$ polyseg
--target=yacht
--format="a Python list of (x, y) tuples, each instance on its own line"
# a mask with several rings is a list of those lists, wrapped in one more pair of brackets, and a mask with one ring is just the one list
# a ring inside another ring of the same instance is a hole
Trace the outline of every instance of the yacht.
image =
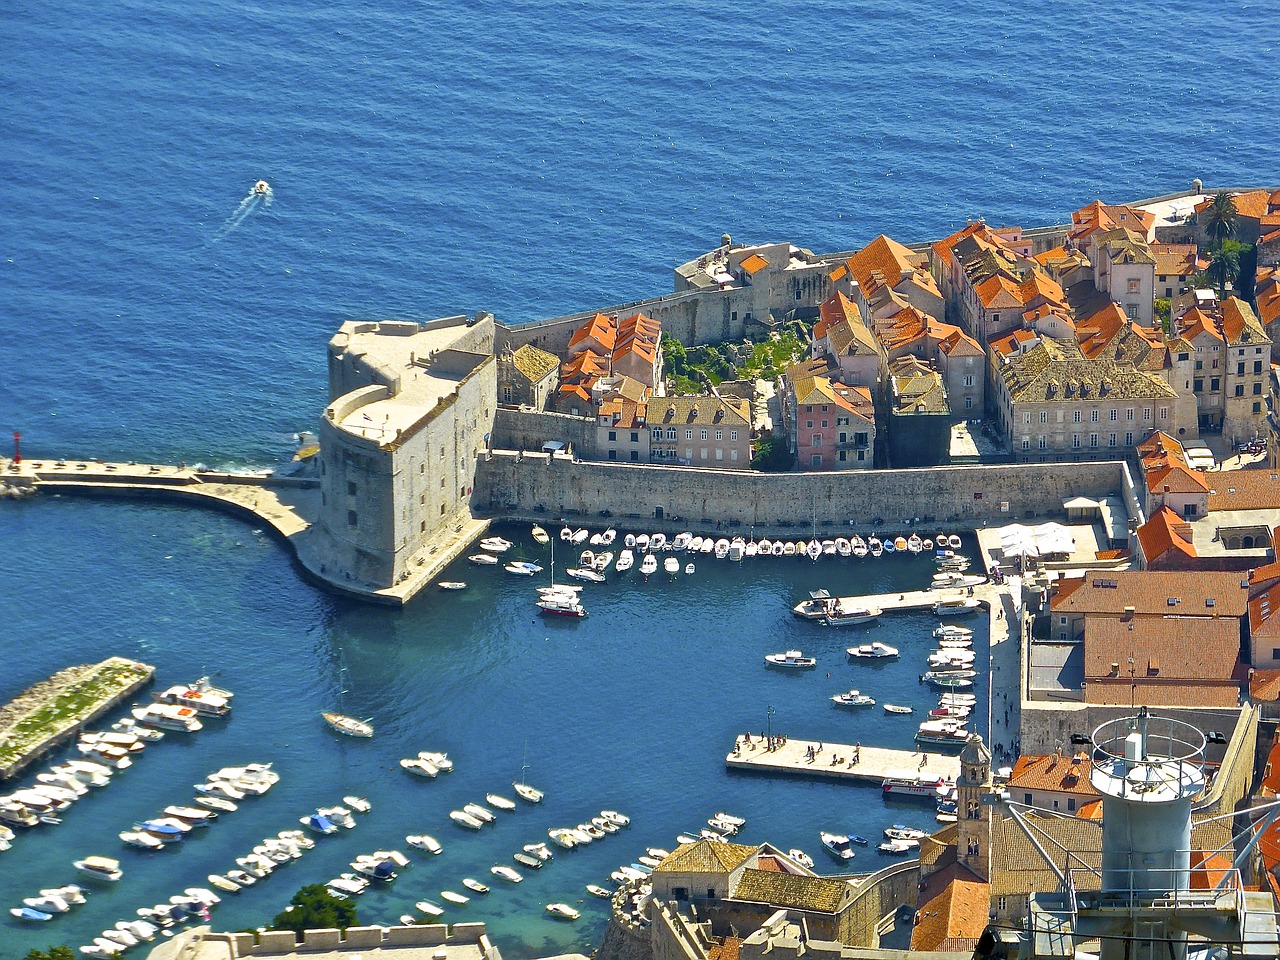
[(445, 773), (449, 773), (453, 771), (454, 767), (453, 761), (449, 758), (447, 752), (429, 751), (419, 751), (418, 758), (432, 763), (438, 770)]
[(935, 639), (949, 638), (971, 638), (973, 634), (973, 630), (964, 626), (952, 624), (942, 624), (933, 630), (933, 635)]
[(545, 862), (554, 858), (553, 854), (544, 842), (538, 842), (523, 845), (523, 852), (540, 860)]
[(587, 884), (585, 888), (591, 895), (604, 899), (611, 899), (613, 895), (608, 889), (595, 884)]
[(558, 919), (562, 919), (572, 921), (579, 919), (580, 912), (565, 903), (553, 903), (547, 904), (545, 908), (549, 914)]
[(620, 553), (617, 560), (615, 570), (620, 573), (627, 571), (634, 565), (634, 552), (630, 549), (623, 549)]
[(955, 667), (966, 668), (972, 665), (976, 654), (970, 649), (946, 648), (931, 652), (928, 656), (928, 662), (931, 668), (945, 669)]
[(92, 878), (112, 882), (118, 881), (124, 875), (119, 866), (119, 862), (113, 859), (97, 856), (90, 856), (73, 862), (74, 868)]
[(147, 850), (159, 850), (165, 846), (165, 842), (157, 837), (143, 831), (124, 831), (119, 834), (120, 840), (128, 845)]
[(475, 554), (468, 557), (469, 561), (477, 565), (496, 565), (498, 561), (497, 557), (491, 554)]
[(531, 803), (539, 803), (543, 800), (544, 796), (543, 792), (523, 782), (513, 782), (512, 786), (519, 797)]
[(329, 726), (337, 732), (350, 737), (369, 738), (373, 736), (374, 731), (372, 726), (368, 723), (349, 716), (331, 712), (325, 712), (320, 715)]
[(971, 689), (974, 685), (973, 677), (977, 675), (975, 670), (959, 670), (945, 671), (931, 670), (921, 675), (921, 680), (934, 686), (945, 689), (964, 690)]
[(330, 835), (338, 832), (340, 826), (318, 811), (301, 817), (299, 821), (302, 825), (322, 835)]
[(892, 854), (904, 854), (919, 848), (919, 840), (891, 839), (883, 842), (878, 845), (878, 850), (883, 853)]
[(428, 761), (417, 758), (404, 758), (400, 760), (400, 767), (407, 772), (416, 776), (434, 778), (438, 775), (438, 768), (433, 764)]
[(770, 654), (765, 656), (766, 665), (786, 669), (807, 669), (816, 667), (816, 658), (805, 656), (800, 650), (789, 650), (783, 653)]
[(486, 795), (486, 802), (492, 806), (500, 810), (510, 811), (516, 809), (516, 804), (509, 799), (497, 794), (491, 793)]
[(353, 829), (356, 825), (356, 821), (352, 815), (350, 810), (342, 806), (335, 806), (316, 810), (318, 814), (340, 827), (347, 829)]
[(816, 561), (822, 554), (822, 544), (815, 538), (804, 545), (804, 552), (811, 560)]
[(495, 553), (501, 553), (507, 551), (513, 546), (512, 542), (506, 540), (500, 537), (495, 536), (482, 539), (479, 543), (480, 549)]
[(576, 832), (569, 828), (551, 828), (548, 832), (549, 838), (555, 843), (565, 849), (571, 849), (580, 844), (574, 834)]
[(504, 566), (504, 570), (509, 573), (522, 576), (532, 576), (544, 570), (541, 566), (535, 563), (524, 561), (514, 561)]
[(573, 618), (584, 618), (587, 614), (585, 608), (577, 601), (564, 596), (550, 596), (539, 600), (536, 605), (544, 615), (559, 616)]
[(425, 850), (434, 855), (439, 855), (442, 851), (442, 847), (439, 842), (429, 835), (411, 835), (406, 837), (406, 843), (411, 846), (416, 848)]
[(230, 704), (224, 699), (215, 695), (192, 689), (183, 685), (175, 685), (162, 692), (152, 694), (152, 699), (158, 703), (175, 705), (190, 708), (202, 715), (219, 717), (230, 715)]
[(639, 552), (643, 553), (648, 550), (649, 544), (649, 535), (641, 533), (635, 536), (632, 542), (625, 543), (626, 546), (633, 547)]
[(850, 839), (847, 835), (842, 835), (825, 832), (820, 832), (820, 840), (825, 850), (834, 858), (841, 861), (853, 860), (855, 854)]
[(916, 828), (911, 828), (900, 824), (896, 824), (884, 829), (883, 833), (886, 838), (892, 840), (896, 839), (901, 840), (919, 840), (924, 838), (928, 835), (926, 831)]
[(940, 718), (926, 721), (921, 723), (915, 738), (917, 742), (923, 745), (930, 745), (946, 747), (955, 746), (961, 746), (968, 740), (968, 734), (962, 720), (952, 718)]
[(449, 817), (458, 825), (471, 830), (480, 830), (484, 825), (482, 821), (467, 813), (459, 810), (450, 811)]
[(607, 550), (597, 554), (591, 568), (600, 573), (606, 573), (615, 560), (615, 552)]
[[(213, 780), (204, 783), (195, 785), (194, 789), (207, 797), (228, 801), (236, 801), (243, 800), (246, 794), (231, 783)], [(209, 806), (208, 802), (201, 805)], [(201, 802), (202, 798), (196, 801)]]
[(197, 717), (197, 713), (193, 708), (168, 704), (153, 704), (146, 707), (134, 708), (131, 712), (134, 719), (163, 729), (184, 732), (196, 732), (202, 729), (203, 725)]
[(641, 564), (641, 573), (647, 576), (656, 572), (658, 565), (656, 556), (651, 553), (646, 553)]
[(871, 643), (845, 649), (847, 654), (851, 659), (891, 659), (899, 656), (899, 649), (877, 641)]
[(575, 579), (586, 582), (597, 583), (602, 583), (606, 581), (606, 577), (601, 573), (589, 568), (583, 567), (566, 568), (566, 575)]
[(613, 528), (607, 528), (601, 536), (601, 545), (608, 546), (613, 544), (617, 536), (617, 531)]
[(862, 694), (856, 689), (848, 692), (836, 695), (830, 698), (837, 707), (856, 708), (875, 705), (876, 701), (872, 697)]
[(218, 814), (210, 810), (202, 810), (191, 807), (176, 805), (171, 805), (164, 808), (162, 812), (171, 817), (188, 822), (197, 827), (210, 825), (218, 818)]
[(940, 616), (961, 616), (975, 614), (980, 606), (980, 601), (972, 598), (957, 598), (937, 602), (933, 608), (934, 613)]
[(802, 601), (793, 607), (793, 614), (803, 619), (818, 621), (828, 617), (835, 608), (838, 601), (826, 589), (811, 591), (809, 599)]
[(651, 535), (649, 539), (649, 551), (656, 552), (662, 550), (667, 546), (667, 539), (664, 533), (658, 532)]

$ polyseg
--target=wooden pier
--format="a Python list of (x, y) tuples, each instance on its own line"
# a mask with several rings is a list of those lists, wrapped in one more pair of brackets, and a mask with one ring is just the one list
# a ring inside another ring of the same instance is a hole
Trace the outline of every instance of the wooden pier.
[[(734, 750), (726, 756), (726, 766), (730, 769), (762, 773), (816, 777), (859, 782), (879, 786), (886, 777), (903, 775), (934, 779), (940, 778), (954, 781), (960, 771), (959, 758), (932, 751), (926, 752), (892, 749), (863, 745), (857, 746), (858, 761), (854, 763), (855, 745), (791, 739), (769, 751), (758, 737), (747, 734), (736, 737)], [(820, 745), (822, 750), (811, 760), (807, 754), (811, 746), (816, 751)]]

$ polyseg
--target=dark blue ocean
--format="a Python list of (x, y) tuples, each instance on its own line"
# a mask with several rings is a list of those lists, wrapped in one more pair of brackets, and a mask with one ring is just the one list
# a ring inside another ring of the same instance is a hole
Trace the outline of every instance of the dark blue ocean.
[[(1204, 183), (1230, 185), (1279, 180), (1265, 120), (1275, 91), (1277, 35), (1265, 4), (1079, 3), (1068, 10), (1025, 4), (889, 2), (723, 6), (664, 3), (179, 3), (167, 0), (102, 4), (18, 0), (0, 6), (0, 336), (0, 437), (21, 429), (28, 454), (261, 465), (277, 462), (325, 402), (325, 340), (349, 317), (426, 318), (484, 308), (513, 323), (670, 291), (671, 268), (730, 234), (744, 242), (787, 239), (815, 250), (855, 248), (882, 231), (904, 242), (938, 236), (975, 216), (1027, 225), (1060, 221), (1086, 201), (1141, 198)], [(325, 879), (352, 857), (425, 829), (447, 843), (444, 855), (361, 902), (361, 917), (383, 922), (559, 825), (611, 806), (633, 814), (634, 829), (453, 915), (486, 920), (514, 959), (594, 944), (603, 914), (595, 905), (576, 927), (546, 922), (542, 903), (584, 896), (582, 886), (725, 807), (751, 818), (747, 838), (815, 849), (820, 827), (870, 833), (913, 812), (885, 808), (875, 791), (727, 776), (722, 759), (735, 731), (773, 721), (796, 735), (908, 745), (910, 725), (834, 712), (825, 697), (856, 684), (876, 696), (927, 702), (915, 684), (928, 618), (897, 618), (874, 629), (918, 655), (868, 677), (843, 662), (841, 639), (794, 622), (786, 608), (817, 585), (848, 591), (921, 585), (928, 566), (897, 558), (874, 567), (792, 562), (703, 568), (691, 583), (605, 587), (585, 624), (545, 626), (529, 617), (528, 584), (462, 570), (474, 589), (397, 612), (348, 606), (299, 583), (279, 549), (247, 524), (174, 507), (48, 499), (0, 506), (0, 700), (60, 667), (118, 653), (154, 662), (167, 683), (212, 670), (238, 693), (236, 716), (185, 744), (165, 741), (115, 785), (0, 856), (0, 907), (72, 876), (71, 859), (120, 849), (114, 834), (164, 803), (186, 802), (199, 775), (225, 763), (273, 759), (285, 782), (184, 850), (151, 857), (124, 853), (128, 877), (78, 913), (32, 932), (0, 918), (0, 959), (58, 941), (76, 945), (108, 922), (193, 883), (318, 804), (358, 790), (378, 804), (362, 827), (221, 909), (219, 927), (256, 926), (271, 917), (301, 883)], [(465, 837), (444, 818), (455, 805), (508, 787), (525, 757), (548, 802)], [(395, 766), (397, 758), (433, 746), (451, 751), (459, 770), (435, 782), (410, 781)], [(320, 726), (316, 712), (340, 705), (379, 724), (374, 742), (339, 742)], [(761, 654), (799, 643), (826, 668), (799, 678), (764, 671)], [(249, 194), (258, 178), (272, 183), (271, 204)]]

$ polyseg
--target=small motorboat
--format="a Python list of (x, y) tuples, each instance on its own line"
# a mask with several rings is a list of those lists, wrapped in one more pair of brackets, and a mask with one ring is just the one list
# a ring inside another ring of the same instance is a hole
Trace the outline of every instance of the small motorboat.
[(788, 857), (796, 863), (804, 868), (812, 870), (815, 864), (812, 858), (802, 850), (798, 848), (792, 848), (787, 853)]
[(464, 878), (461, 882), (463, 886), (477, 894), (486, 894), (491, 890), (488, 886), (475, 879), (469, 878)]
[(469, 903), (471, 898), (465, 895), (449, 890), (443, 890), (440, 895), (442, 900), (459, 905)]
[(556, 918), (571, 921), (577, 920), (581, 915), (579, 911), (568, 905), (563, 903), (551, 903), (546, 905), (545, 909), (551, 915)]
[(878, 844), (878, 850), (882, 853), (897, 855), (906, 853), (919, 848), (919, 840), (893, 839)]
[(490, 566), (498, 563), (497, 557), (491, 554), (477, 554), (468, 556), (468, 560), (472, 563), (478, 565)]
[(228, 877), (220, 874), (209, 874), (206, 881), (218, 889), (228, 893), (238, 893), (243, 889), (241, 885)]
[(611, 810), (602, 810), (599, 815), (620, 827), (625, 827), (629, 825), (631, 821), (629, 817), (617, 811)]
[(479, 545), (482, 550), (497, 553), (505, 552), (513, 546), (512, 542), (498, 536), (494, 536), (480, 540)]
[(258, 180), (253, 187), (253, 193), (256, 195), (265, 195), (271, 192), (271, 189), (267, 181), (263, 180)]
[(443, 908), (436, 904), (424, 899), (415, 903), (416, 909), (429, 916), (439, 916), (443, 914)]
[(980, 609), (980, 601), (973, 598), (959, 598), (940, 601), (934, 605), (933, 610), (936, 615), (943, 616), (962, 616), (974, 614)]
[(896, 824), (883, 830), (885, 838), (892, 840), (920, 840), (927, 836), (927, 832), (917, 828), (911, 828), (900, 824)]
[(21, 920), (37, 922), (46, 922), (53, 919), (53, 915), (28, 906), (18, 908), (10, 908), (11, 915)]
[(677, 557), (673, 556), (669, 556), (664, 559), (663, 563), (665, 572), (672, 575), (678, 574), (680, 570), (680, 563)]
[(574, 533), (573, 529), (568, 526), (562, 528), (559, 534), (559, 539), (566, 542), (571, 541)]
[(471, 803), (466, 805), (462, 808), (464, 812), (476, 819), (486, 823), (493, 823), (496, 819), (494, 813), (482, 805), (475, 803)]
[(520, 883), (523, 879), (522, 875), (515, 869), (504, 865), (495, 865), (489, 869), (493, 875), (512, 883)]
[(439, 771), (435, 764), (423, 759), (414, 757), (415, 758), (402, 758), (399, 763), (402, 769), (411, 774), (416, 776), (433, 778), (437, 777)]
[(43, 912), (56, 914), (69, 912), (71, 906), (66, 900), (56, 894), (50, 893), (36, 897), (24, 898), (23, 905)]
[(829, 699), (838, 707), (851, 708), (858, 708), (875, 705), (875, 699), (867, 695), (861, 694), (858, 690), (854, 689), (847, 692), (833, 696)]
[(467, 589), (467, 583), (462, 581), (440, 581), (437, 585), (441, 590), (450, 591), (460, 591)]
[(211, 795), (203, 795), (195, 798), (195, 803), (213, 810), (230, 813), (238, 811), (238, 805), (231, 800), (223, 797)]
[(942, 624), (934, 629), (933, 636), (938, 639), (949, 638), (971, 638), (973, 635), (973, 629), (959, 625), (951, 624)]
[(324, 712), (320, 715), (332, 729), (341, 734), (352, 737), (369, 738), (373, 736), (374, 731), (372, 726), (368, 723), (352, 717), (332, 712)]
[(630, 549), (623, 549), (619, 554), (615, 567), (616, 571), (620, 573), (627, 571), (634, 565), (634, 552)]
[(164, 841), (152, 834), (141, 831), (126, 831), (119, 834), (120, 840), (127, 844), (141, 849), (154, 850), (162, 849), (166, 845)]
[(523, 852), (513, 854), (513, 860), (519, 865), (529, 869), (541, 869), (543, 862), (536, 857)]
[(527, 576), (532, 576), (542, 571), (543, 567), (535, 563), (524, 561), (514, 561), (504, 566), (504, 570), (509, 573), (516, 575)]
[(571, 538), (571, 542), (576, 545), (580, 544), (586, 541), (590, 535), (588, 530), (585, 527), (574, 532)]
[(873, 622), (880, 617), (883, 611), (879, 608), (869, 607), (843, 607), (836, 602), (822, 621), (826, 626), (840, 626), (861, 625)]
[(449, 773), (453, 771), (454, 767), (453, 761), (449, 758), (447, 753), (435, 751), (420, 751), (418, 754), (418, 759), (426, 761), (434, 765), (440, 772)]
[(670, 852), (662, 848), (650, 847), (646, 849), (647, 855), (659, 861), (663, 860), (670, 856)]
[(536, 858), (541, 861), (547, 861), (553, 859), (554, 855), (544, 842), (524, 844), (523, 852)]
[(847, 654), (851, 659), (891, 659), (899, 656), (899, 649), (878, 641), (849, 648), (845, 649)]
[(684, 568), (684, 572), (686, 576), (692, 576), (695, 572), (695, 564), (689, 561)]
[(428, 835), (411, 835), (406, 837), (406, 843), (411, 846), (416, 848), (425, 850), (434, 855), (439, 855), (442, 851), (442, 846), (432, 837)]
[(820, 840), (825, 850), (834, 858), (841, 861), (846, 861), (854, 858), (854, 853), (849, 836), (825, 832), (820, 832)]
[(531, 803), (541, 803), (544, 797), (543, 792), (525, 783), (519, 782), (513, 782), (512, 786), (514, 790), (521, 799)]
[(808, 669), (816, 667), (816, 658), (805, 656), (800, 650), (789, 650), (783, 653), (771, 654), (764, 657), (766, 665), (786, 669)]
[(643, 559), (640, 570), (643, 575), (647, 576), (656, 572), (658, 567), (657, 557), (651, 553), (646, 553)]
[(112, 882), (118, 881), (124, 875), (119, 866), (119, 862), (113, 859), (97, 856), (88, 856), (73, 863), (74, 868), (92, 878)]
[(596, 884), (587, 884), (585, 888), (591, 895), (604, 899), (611, 899), (612, 893), (607, 889)]
[(595, 570), (585, 567), (572, 567), (565, 570), (566, 575), (575, 579), (592, 583), (601, 583), (606, 582), (606, 577)]
[(241, 869), (238, 868), (227, 871), (226, 876), (229, 880), (237, 884), (241, 887), (246, 887), (251, 886), (256, 883), (258, 878)]
[(580, 844), (574, 834), (576, 832), (568, 828), (551, 828), (548, 832), (549, 838), (558, 845), (565, 849), (571, 849)]
[(616, 540), (617, 532), (615, 528), (608, 528), (602, 533), (600, 541), (601, 545), (608, 546), (612, 544)]
[(660, 865), (661, 861), (657, 858), (651, 857), (647, 855), (644, 855), (637, 858), (637, 862), (651, 869), (655, 869)]
[(462, 811), (455, 810), (450, 812), (449, 817), (457, 824), (465, 828), (478, 831), (484, 826), (483, 822), (467, 813)]
[(913, 708), (909, 706), (904, 706), (885, 703), (883, 706), (884, 711), (889, 714), (908, 715), (913, 713)]
[(531, 531), (531, 535), (535, 542), (541, 545), (545, 545), (549, 542), (550, 538), (546, 530), (540, 526), (534, 525)]
[(736, 835), (739, 830), (739, 825), (722, 820), (716, 816), (708, 819), (708, 826), (722, 836), (731, 835)]
[(338, 832), (339, 826), (335, 823), (325, 816), (317, 812), (300, 818), (300, 823), (304, 826), (322, 835), (330, 835)]

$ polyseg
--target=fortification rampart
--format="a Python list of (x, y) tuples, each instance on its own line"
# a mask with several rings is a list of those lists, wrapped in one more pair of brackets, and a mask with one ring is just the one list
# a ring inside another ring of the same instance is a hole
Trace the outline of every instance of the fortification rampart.
[(927, 519), (935, 525), (964, 528), (1059, 513), (1063, 499), (1078, 496), (1098, 497), (1119, 495), (1123, 484), (1123, 465), (1118, 461), (1066, 464), (1029, 464), (833, 473), (769, 474), (649, 465), (576, 462), (563, 458), (495, 451), (478, 462), (473, 510), (491, 515), (600, 517), (609, 515), (683, 522), (765, 528), (847, 525), (901, 527), (909, 517)]
[(851, 932), (850, 945), (873, 948), (878, 947), (880, 931), (884, 919), (904, 904), (914, 905), (919, 888), (920, 878), (920, 866), (918, 858), (908, 861), (891, 865), (869, 876), (861, 883), (853, 901), (848, 909), (848, 921)]

